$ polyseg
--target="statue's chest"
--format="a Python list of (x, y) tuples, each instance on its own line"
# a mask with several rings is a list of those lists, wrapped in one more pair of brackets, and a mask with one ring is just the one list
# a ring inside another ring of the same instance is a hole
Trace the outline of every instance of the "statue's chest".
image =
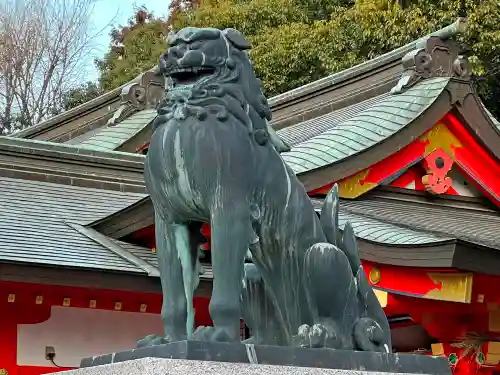
[(204, 206), (202, 197), (205, 193), (199, 189), (205, 184), (199, 184), (199, 178), (201, 171), (198, 169), (196, 161), (192, 159), (196, 153), (193, 152), (191, 145), (187, 140), (187, 134), (178, 126), (173, 125), (156, 131), (151, 140), (147, 158), (147, 167), (145, 172), (146, 182), (151, 193), (152, 199), (154, 199), (153, 195), (157, 192), (160, 196), (165, 195), (168, 200), (176, 209), (180, 209), (192, 211), (197, 211)]

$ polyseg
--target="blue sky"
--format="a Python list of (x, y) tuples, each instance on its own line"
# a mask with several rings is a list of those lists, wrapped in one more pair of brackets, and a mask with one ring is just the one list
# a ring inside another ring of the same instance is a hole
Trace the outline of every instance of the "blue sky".
[[(169, 0), (98, 0), (95, 5), (94, 12), (94, 18), (93, 23), (96, 31), (102, 30), (107, 25), (111, 22), (115, 25), (121, 24), (125, 24), (127, 20), (133, 13), (134, 6), (140, 6), (144, 5), (157, 16), (166, 16), (168, 12)], [(96, 41), (96, 48), (95, 52), (89, 59), (89, 63), (88, 72), (90, 76), (85, 77), (84, 81), (97, 79), (98, 73), (93, 64), (94, 58), (101, 58), (108, 49), (109, 41), (109, 32), (112, 27), (107, 27), (102, 34)]]

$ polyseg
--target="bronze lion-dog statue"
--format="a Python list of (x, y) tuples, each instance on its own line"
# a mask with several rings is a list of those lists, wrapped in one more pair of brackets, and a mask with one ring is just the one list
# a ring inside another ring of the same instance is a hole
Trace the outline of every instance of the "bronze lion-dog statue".
[[(247, 53), (250, 45), (241, 33), (233, 29), (185, 28), (168, 37), (169, 48), (160, 60), (160, 69), (166, 80), (165, 98), (159, 105), (145, 165), (145, 180), (155, 211), (156, 241), (163, 294), (162, 316), (165, 337), (149, 336), (139, 342), (138, 347), (184, 340), (235, 342), (240, 340), (240, 320), (242, 316), (253, 335), (248, 341), (255, 344), (348, 349), (391, 352), (390, 332), (386, 317), (363, 272), (352, 227), (346, 224), (341, 237), (338, 226), (338, 189), (334, 187), (323, 203), (319, 217), (302, 184), (280, 155), (287, 147), (268, 124), (271, 112)], [(193, 294), (198, 284), (199, 231), (202, 222), (210, 222), (213, 275), (213, 289), (209, 309), (214, 326), (194, 328)], [(245, 263), (246, 254), (250, 250), (252, 263)]]

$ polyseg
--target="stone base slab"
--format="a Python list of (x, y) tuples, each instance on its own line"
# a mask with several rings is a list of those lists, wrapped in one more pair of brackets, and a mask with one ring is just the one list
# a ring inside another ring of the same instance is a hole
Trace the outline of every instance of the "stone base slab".
[(82, 368), (147, 358), (161, 358), (199, 361), (228, 362), (235, 364), (250, 364), (288, 366), (345, 370), (392, 373), (406, 373), (436, 375), (451, 375), (447, 359), (421, 355), (390, 353), (364, 352), (327, 349), (315, 349), (294, 347), (268, 346), (190, 341), (183, 341), (162, 345), (148, 347), (82, 359), (81, 365)]
[[(56, 373), (62, 375), (387, 375), (387, 373), (375, 372), (356, 370), (346, 370), (288, 366), (283, 366), (237, 363), (187, 360), (152, 358), (145, 358), (141, 359), (105, 365), (82, 368), (81, 369)], [(403, 375), (404, 373), (393, 373)]]

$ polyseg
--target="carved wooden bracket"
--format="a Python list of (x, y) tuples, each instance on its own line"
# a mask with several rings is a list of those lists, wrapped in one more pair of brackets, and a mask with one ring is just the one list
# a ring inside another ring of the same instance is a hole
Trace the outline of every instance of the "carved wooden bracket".
[(108, 121), (107, 126), (113, 126), (117, 124), (134, 112), (149, 108), (155, 108), (165, 94), (165, 86), (164, 77), (152, 71), (148, 71), (139, 76), (136, 82), (134, 82), (124, 87), (120, 95), (121, 103), (120, 107), (115, 112), (112, 118)]
[(422, 177), (422, 181), (427, 191), (433, 194), (442, 194), (447, 192), (452, 185), (452, 181), (451, 177), (447, 176), (452, 167), (454, 162), (450, 156), (442, 149), (437, 149), (428, 155), (425, 159), (424, 163), (427, 173), (428, 174)]
[(390, 92), (396, 94), (403, 92), (417, 83), (424, 79), (435, 77), (448, 77), (465, 82), (470, 82), (471, 74), (471, 68), (466, 56), (460, 54), (461, 49), (455, 41), (451, 39), (444, 40), (437, 36), (432, 36), (423, 39), (418, 48), (404, 56), (402, 60), (404, 71), (401, 78), (398, 83)]
[(122, 104), (128, 104), (139, 110), (150, 108), (155, 108), (158, 103), (162, 98), (165, 90), (164, 77), (151, 71), (143, 73), (138, 79), (138, 82), (133, 83), (123, 88), (121, 95)]

